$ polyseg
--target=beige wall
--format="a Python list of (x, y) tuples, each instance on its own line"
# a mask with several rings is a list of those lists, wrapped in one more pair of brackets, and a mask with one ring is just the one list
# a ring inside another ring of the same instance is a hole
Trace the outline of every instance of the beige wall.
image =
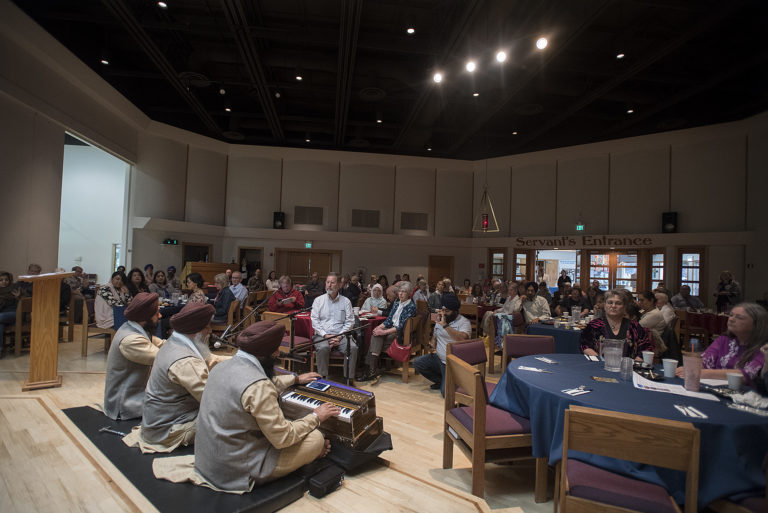
[(278, 211), (280, 207), (280, 184), (281, 160), (273, 158), (263, 158), (251, 156), (230, 156), (228, 162), (225, 225), (232, 226), (262, 228), (272, 228), (273, 212)]

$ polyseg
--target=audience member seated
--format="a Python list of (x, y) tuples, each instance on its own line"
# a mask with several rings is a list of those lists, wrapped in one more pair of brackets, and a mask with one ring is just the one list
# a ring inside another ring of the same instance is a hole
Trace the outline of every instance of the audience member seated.
[(690, 286), (686, 285), (682, 285), (680, 288), (679, 293), (672, 297), (670, 301), (671, 301), (673, 307), (682, 309), (693, 310), (699, 310), (704, 308), (704, 305), (699, 298), (692, 296)]
[(282, 275), (279, 279), (280, 288), (273, 294), (269, 298), (267, 305), (268, 311), (285, 313), (304, 308), (305, 302), (302, 294), (299, 290), (294, 290), (291, 278), (286, 275)]
[(248, 280), (247, 287), (249, 292), (257, 292), (265, 289), (265, 284), (262, 278), (262, 273), (261, 269), (256, 269), (253, 276)]
[(232, 292), (236, 300), (240, 301), (241, 308), (244, 306), (249, 292), (246, 287), (242, 285), (242, 273), (239, 271), (234, 271), (231, 276), (231, 284), (229, 288)]
[(571, 284), (572, 282), (571, 278), (567, 274), (566, 270), (561, 270), (560, 276), (559, 276), (557, 281), (557, 285), (559, 289), (562, 288), (565, 283)]
[(485, 312), (481, 321), (482, 331), (486, 334), (490, 332), (490, 324), (495, 314), (502, 313), (507, 315), (511, 315), (514, 301), (517, 297), (517, 287), (513, 286), (511, 290), (512, 297), (510, 298), (510, 292), (508, 284), (504, 282), (500, 282), (498, 288), (498, 293), (493, 295), (494, 301), (493, 303), (488, 303), (489, 306), (498, 307), (494, 310)]
[(459, 293), (467, 294), (467, 295), (471, 293), (472, 289), (471, 280), (468, 278), (466, 278), (463, 283), (462, 287), (461, 288), (460, 286)]
[(209, 301), (207, 296), (202, 289), (204, 284), (202, 276), (198, 273), (190, 273), (186, 279), (186, 286), (190, 293), (188, 299), (188, 303), (198, 303), (207, 304)]
[(318, 297), (313, 303), (311, 315), (311, 319), (314, 332), (313, 340), (315, 344), (317, 368), (320, 375), (325, 379), (328, 375), (330, 353), (332, 348), (345, 354), (349, 351), (350, 357), (344, 364), (344, 376), (350, 379), (355, 377), (358, 347), (351, 336), (344, 334), (353, 328), (355, 319), (350, 301), (339, 293), (339, 279), (337, 274), (332, 272), (327, 275), (325, 284), (327, 293)]
[(552, 298), (551, 307), (551, 311), (552, 315), (556, 316), (560, 315), (557, 308), (561, 305), (562, 301), (569, 297), (571, 293), (571, 281), (566, 281), (558, 286), (558, 290), (554, 294)]
[(484, 295), (482, 290), (482, 286), (478, 283), (475, 283), (472, 287), (469, 294), (465, 298), (464, 302), (468, 304), (478, 304), (483, 301)]
[(627, 317), (631, 320), (639, 322), (641, 315), (640, 308), (631, 292), (625, 289), (620, 289), (620, 292), (624, 295), (625, 313)]
[(305, 299), (305, 303), (307, 307), (311, 307), (312, 304), (315, 299), (316, 298), (325, 293), (324, 282), (319, 279), (319, 275), (317, 272), (313, 272), (309, 281), (305, 285), (304, 289)]
[(132, 297), (126, 286), (123, 283), (121, 272), (117, 271), (111, 275), (110, 282), (100, 287), (94, 301), (94, 310), (96, 325), (100, 328), (108, 329), (114, 327), (114, 317), (113, 308), (116, 306), (125, 306), (130, 302)]
[(368, 381), (379, 375), (378, 364), (380, 354), (387, 349), (396, 338), (402, 339), (403, 329), (408, 319), (415, 316), (417, 312), (416, 305), (410, 298), (411, 286), (409, 282), (400, 280), (396, 286), (398, 290), (398, 298), (393, 305), (386, 320), (373, 330), (366, 361), (368, 368), (363, 380)]
[(385, 292), (389, 287), (389, 284), (388, 279), (386, 275), (380, 275), (378, 279), (378, 282), (382, 287)]
[(357, 307), (362, 291), (357, 275), (346, 275), (342, 281), (343, 285), (340, 291), (341, 294), (349, 299), (353, 307)]
[[(19, 281), (14, 284), (16, 289), (20, 291), (20, 297), (31, 297), (33, 290), (33, 283), (26, 281)], [(30, 263), (28, 266), (26, 274), (29, 275), (38, 275), (42, 273), (42, 268), (38, 264)]]
[(429, 301), (430, 294), (426, 280), (420, 279), (417, 284), (417, 288), (413, 294), (412, 299), (414, 301), (424, 301), (428, 303)]
[(74, 266), (71, 271), (75, 274), (65, 278), (64, 281), (70, 288), (72, 296), (80, 299), (84, 299), (84, 294), (88, 289), (88, 281), (81, 266)]
[(442, 297), (444, 289), (444, 284), (442, 280), (437, 282), (435, 290), (428, 298), (428, 303), (429, 309), (433, 312), (442, 308)]
[[(378, 283), (378, 278), (376, 274), (371, 274), (370, 277), (370, 282), (366, 285), (366, 289), (369, 295), (371, 294), (373, 286)], [(383, 291), (383, 286), (382, 289)]]
[(145, 283), (148, 284), (153, 282), (154, 276), (154, 268), (152, 264), (147, 264), (144, 268), (144, 273)]
[(167, 269), (167, 281), (170, 286), (176, 291), (180, 291), (182, 287), (181, 288), (181, 283), (176, 276), (176, 266), (169, 266)]
[(3, 337), (4, 327), (15, 324), (17, 304), (20, 296), (20, 291), (13, 285), (13, 277), (11, 273), (4, 271), (0, 273), (0, 358), (4, 357), (4, 349), (5, 349)]
[(372, 288), (371, 293), (371, 297), (367, 298), (362, 306), (362, 310), (377, 314), (387, 309), (387, 301), (384, 299), (381, 285), (377, 283)]
[(534, 282), (528, 282), (525, 286), (525, 295), (517, 296), (512, 302), (511, 311), (521, 311), (524, 315), (526, 323), (538, 323), (542, 318), (546, 318), (550, 316), (550, 310), (549, 305), (544, 297), (538, 295), (538, 285)]
[(471, 335), (471, 325), (469, 320), (459, 314), (460, 302), (455, 294), (445, 293), (443, 297), (443, 307), (440, 311), (430, 342), (430, 348), (436, 352), (417, 357), (413, 363), (414, 369), (432, 383), (430, 389), (441, 389), (441, 393), (444, 397), (445, 375), (446, 346), (454, 341), (468, 340)]
[(665, 322), (670, 325), (676, 316), (674, 309), (669, 303), (669, 296), (662, 292), (656, 292), (654, 295), (656, 299), (656, 305), (663, 317)]
[(213, 488), (237, 493), (250, 492), (253, 488), (288, 474), (330, 451), (330, 443), (317, 428), (323, 421), (340, 414), (340, 408), (331, 402), (324, 403), (302, 418), (292, 421), (286, 420), (280, 406), (279, 395), (294, 384), (307, 384), (320, 376), (313, 372), (296, 376), (292, 374), (275, 376), (274, 366), (284, 332), (284, 326), (266, 321), (253, 324), (238, 335), (237, 342), (240, 349), (234, 357), (212, 369), (202, 399), (198, 418), (194, 460), (196, 473)]
[(139, 268), (134, 268), (127, 274), (127, 281), (125, 284), (129, 291), (131, 295), (131, 297), (135, 297), (138, 293), (145, 292), (149, 292), (148, 286), (145, 281), (145, 276)]
[(230, 305), (235, 299), (234, 295), (229, 287), (229, 280), (226, 273), (219, 273), (214, 278), (214, 284), (217, 290), (217, 294), (213, 304), (215, 310), (215, 314), (212, 322), (222, 324), (227, 322)]
[(157, 270), (154, 274), (152, 282), (149, 286), (149, 292), (157, 293), (159, 297), (163, 299), (170, 299), (173, 293), (179, 292), (175, 289), (167, 282), (166, 274), (161, 270)]
[(667, 326), (667, 324), (661, 312), (656, 306), (656, 298), (654, 294), (648, 291), (639, 292), (638, 299), (638, 303), (641, 310), (641, 317), (638, 323), (644, 328), (650, 331), (655, 341), (657, 356), (665, 353), (667, 349), (662, 337), (662, 333)]
[(726, 270), (720, 273), (720, 280), (717, 287), (717, 291), (714, 295), (716, 298), (716, 305), (718, 313), (728, 313), (735, 304), (739, 303), (741, 296), (741, 289), (739, 283), (735, 281), (731, 272)]
[(538, 286), (537, 293), (538, 296), (542, 297), (546, 300), (548, 305), (551, 305), (553, 299), (548, 287), (546, 281), (542, 281)]
[(605, 319), (605, 293), (601, 293), (596, 296), (592, 311), (595, 318)]
[(654, 340), (646, 330), (637, 322), (626, 318), (625, 297), (621, 290), (612, 289), (605, 294), (605, 319), (593, 319), (582, 332), (580, 345), (582, 353), (586, 355), (597, 355), (598, 347), (602, 340), (609, 339), (625, 340), (624, 355), (638, 360), (642, 360), (642, 351), (655, 351)]
[(589, 311), (589, 305), (583, 296), (580, 287), (575, 286), (570, 289), (569, 295), (562, 300), (555, 308), (557, 315), (562, 315), (567, 316), (571, 315), (573, 306), (581, 308), (581, 312), (580, 316), (583, 317), (587, 315)]
[(279, 282), (276, 276), (275, 271), (270, 271), (267, 278), (265, 282), (265, 286), (266, 290), (279, 290)]
[[(759, 374), (765, 366), (765, 356), (761, 349), (768, 339), (768, 311), (755, 303), (740, 303), (732, 308), (727, 324), (728, 330), (726, 334), (718, 337), (702, 354), (702, 379), (727, 379), (727, 369), (733, 369), (741, 370), (747, 384), (754, 386)], [(676, 372), (679, 377), (683, 377), (683, 367), (679, 367)]]

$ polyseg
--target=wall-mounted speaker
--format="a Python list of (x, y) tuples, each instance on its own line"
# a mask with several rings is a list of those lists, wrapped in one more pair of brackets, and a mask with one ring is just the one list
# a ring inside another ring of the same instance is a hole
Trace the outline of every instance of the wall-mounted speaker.
[(285, 229), (285, 212), (277, 212), (273, 212), (273, 229)]
[(677, 233), (678, 228), (677, 221), (677, 212), (662, 212), (662, 233)]

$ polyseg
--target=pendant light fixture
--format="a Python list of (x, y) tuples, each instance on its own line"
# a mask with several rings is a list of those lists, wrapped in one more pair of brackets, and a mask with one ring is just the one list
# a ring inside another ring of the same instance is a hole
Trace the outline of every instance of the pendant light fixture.
[(499, 232), (499, 227), (492, 204), (492, 200), (488, 188), (487, 180), (488, 168), (488, 162), (486, 159), (485, 166), (485, 183), (483, 187), (483, 191), (477, 213), (474, 218), (472, 229), (473, 232), (489, 233), (495, 232)]

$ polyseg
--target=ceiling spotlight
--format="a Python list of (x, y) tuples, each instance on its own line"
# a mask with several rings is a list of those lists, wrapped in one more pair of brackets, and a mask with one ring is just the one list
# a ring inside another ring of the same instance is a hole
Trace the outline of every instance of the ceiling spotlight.
[(476, 68), (476, 63), (473, 61), (468, 61), (465, 66), (466, 70), (469, 72), (474, 72)]
[(633, 109), (629, 109), (625, 112), (627, 112), (627, 114), (631, 114), (635, 112), (634, 111)]
[(435, 83), (439, 83), (442, 81), (443, 77), (443, 75), (442, 74), (438, 72), (433, 75), (433, 80)]
[(281, 93), (278, 91), (277, 90), (274, 94), (275, 98), (279, 99), (280, 97), (281, 99)]
[(548, 46), (548, 42), (547, 38), (543, 37), (540, 37), (536, 42), (536, 46), (539, 50), (543, 50), (544, 49)]
[(301, 74), (297, 74), (295, 77), (296, 81), (301, 81), (303, 80), (303, 76)]
[(168, 8), (168, 4), (166, 2), (162, 1), (158, 1), (157, 4), (157, 6), (163, 9), (167, 9)]
[(479, 92), (474, 92), (473, 95), (473, 97), (477, 97), (479, 96)]
[(223, 109), (227, 112), (231, 112), (231, 108), (228, 106), (227, 106)]
[(496, 55), (496, 58), (497, 62), (505, 62), (507, 58), (507, 55), (505, 51), (498, 51)]
[(104, 65), (109, 65), (109, 61), (106, 57), (102, 57), (100, 60), (100, 63)]
[(513, 131), (512, 134), (513, 135), (518, 135), (518, 132), (517, 131)]
[(426, 150), (428, 151), (432, 151), (432, 148), (431, 147), (427, 147)]
[(411, 35), (415, 33), (415, 29), (412, 27), (408, 27), (410, 28), (407, 28), (406, 32)]
[(625, 54), (623, 53), (619, 53), (616, 55), (616, 59), (620, 59), (619, 60), (624, 58), (625, 56)]
[(307, 142), (307, 143), (311, 142), (311, 139), (308, 133), (305, 137), (305, 142)]
[(226, 91), (223, 87), (219, 89), (219, 94), (221, 95), (225, 95), (226, 93)]
[(380, 124), (384, 121), (381, 119), (377, 119), (376, 122), (378, 124)]

